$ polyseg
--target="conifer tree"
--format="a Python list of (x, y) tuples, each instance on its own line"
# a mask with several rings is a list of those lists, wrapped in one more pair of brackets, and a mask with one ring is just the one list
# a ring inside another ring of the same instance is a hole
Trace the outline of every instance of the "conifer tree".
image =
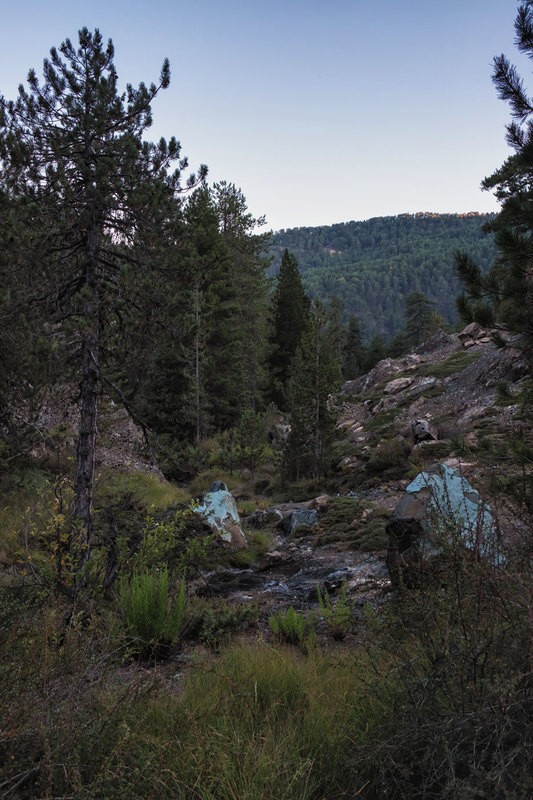
[[(158, 85), (127, 86), (124, 94), (119, 93), (112, 41), (105, 45), (100, 33), (81, 29), (77, 47), (68, 39), (44, 61), (42, 83), (33, 69), (28, 73), (28, 89), (20, 85), (18, 99), (9, 102), (0, 98), (0, 181), (8, 198), (24, 208), (25, 228), (18, 231), (27, 270), (24, 283), (32, 289), (34, 301), (41, 300), (75, 346), (80, 379), (80, 420), (77, 439), (75, 494), (73, 512), (81, 530), (77, 542), (80, 573), (89, 555), (92, 529), (91, 512), (94, 478), (98, 397), (103, 384), (109, 344), (123, 315), (129, 315), (136, 306), (140, 283), (147, 287), (146, 270), (154, 264), (156, 247), (164, 239), (175, 240), (176, 194), (181, 190), (180, 176), (187, 163), (175, 138), (152, 144), (142, 138), (152, 121), (151, 102), (170, 82), (169, 63), (165, 60)], [(16, 229), (17, 220), (14, 216), (5, 222)], [(186, 185), (193, 186), (197, 178), (192, 174)], [(175, 161), (178, 169), (167, 171)]]
[(286, 450), (286, 467), (289, 478), (297, 480), (302, 477), (316, 477), (327, 472), (330, 447), (333, 436), (335, 420), (328, 406), (328, 397), (338, 388), (341, 378), (341, 371), (331, 314), (317, 300), (312, 304), (305, 329), (293, 360), (288, 389), (291, 417), (291, 427)]
[[(494, 57), (493, 80), (499, 97), (510, 105), (512, 120), (507, 126), (507, 142), (514, 151), (504, 164), (483, 182), (483, 188), (495, 190), (495, 194), (501, 205), (501, 210), (494, 220), (485, 226), (485, 230), (494, 232), (498, 256), (488, 273), (484, 274), (476, 263), (465, 253), (458, 254), (456, 260), (457, 271), (465, 286), (465, 293), (458, 300), (458, 308), (465, 321), (477, 321), (484, 325), (498, 325), (519, 335), (528, 358), (533, 364), (533, 272), (532, 268), (533, 242), (533, 100), (528, 94), (516, 69), (504, 54)], [(529, 1), (520, 4), (515, 21), (515, 40), (519, 51), (533, 61), (533, 4)]]
[[(270, 260), (265, 254), (269, 233), (256, 233), (265, 223), (264, 217), (255, 218), (248, 210), (246, 200), (241, 190), (233, 184), (223, 181), (214, 184), (212, 192), (222, 238), (229, 252), (232, 285), (236, 288), (236, 316), (233, 321), (234, 329), (238, 339), (238, 362), (240, 366), (240, 374), (235, 374), (235, 385), (238, 389), (237, 407), (239, 411), (253, 409), (262, 404), (266, 380), (268, 289), (266, 270)], [(235, 402), (230, 401), (235, 409)]]
[(387, 347), (383, 337), (379, 335), (372, 336), (372, 338), (367, 348), (366, 348), (363, 368), (363, 372), (368, 372), (380, 361), (387, 357)]
[(351, 315), (348, 322), (345, 344), (343, 351), (342, 373), (345, 380), (352, 380), (359, 376), (363, 371), (365, 360), (365, 350), (363, 344), (359, 321), (355, 315)]
[(271, 340), (272, 351), (270, 359), (272, 400), (283, 410), (287, 409), (288, 399), (287, 390), (291, 369), (291, 364), (295, 356), (309, 317), (310, 302), (303, 287), (296, 258), (286, 249), (282, 258), (272, 306), (273, 330)]
[(441, 327), (446, 324), (440, 314), (435, 310), (435, 303), (428, 298), (425, 294), (419, 291), (409, 293), (405, 299), (405, 327), (408, 338), (411, 345), (415, 346), (424, 341)]
[(214, 432), (225, 430), (238, 422), (241, 413), (258, 401), (264, 367), (267, 288), (265, 273), (266, 262), (262, 254), (265, 237), (255, 235), (256, 220), (248, 212), (243, 194), (232, 184), (220, 183), (211, 188), (204, 184), (190, 195), (184, 209), (184, 227), (180, 244), (180, 270), (165, 287), (166, 299), (164, 303), (166, 320), (157, 343), (146, 354), (150, 367), (139, 388), (136, 405), (139, 415), (146, 419), (154, 431), (180, 448), (184, 442), (197, 444)]

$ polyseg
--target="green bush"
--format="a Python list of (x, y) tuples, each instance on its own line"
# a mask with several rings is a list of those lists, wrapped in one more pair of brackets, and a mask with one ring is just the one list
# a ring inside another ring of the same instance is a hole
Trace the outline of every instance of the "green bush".
[(367, 474), (373, 476), (377, 475), (392, 478), (399, 478), (403, 477), (408, 467), (408, 456), (409, 452), (405, 442), (399, 437), (389, 439), (385, 439), (376, 447), (371, 451), (370, 457), (366, 465), (366, 470)]
[[(533, 744), (531, 661), (531, 543), (525, 543), (523, 551), (508, 554), (507, 567), (495, 567), (486, 560), (476, 561), (468, 551), (458, 545), (450, 548), (438, 574), (428, 570), (426, 584), (416, 589), (404, 589), (385, 606), (370, 632), (376, 663), (383, 662), (387, 651), (395, 664), (397, 696), (375, 733), (356, 754), (361, 769), (368, 772), (372, 790), (367, 797), (454, 800), (528, 800), (533, 786), (530, 755)], [(374, 759), (379, 746), (380, 759)]]
[(353, 611), (352, 606), (347, 597), (347, 589), (346, 582), (343, 583), (340, 594), (335, 603), (333, 603), (326, 588), (323, 593), (318, 589), (318, 600), (321, 615), (327, 624), (329, 632), (333, 638), (340, 641), (344, 639), (349, 632), (353, 624)]
[(132, 652), (144, 658), (166, 655), (171, 644), (176, 643), (184, 621), (186, 600), (186, 587), (183, 578), (179, 583), (175, 596), (171, 594), (169, 573), (166, 567), (149, 571), (134, 572), (129, 580), (124, 578), (119, 583), (119, 598), (122, 613), (131, 643)]
[(194, 598), (189, 604), (186, 623), (187, 638), (195, 638), (215, 651), (219, 651), (222, 645), (227, 643), (231, 637), (248, 629), (257, 623), (258, 615), (258, 607), (254, 604), (237, 604), (218, 599), (214, 601), (201, 598)]
[(269, 624), (274, 637), (281, 641), (300, 646), (304, 650), (308, 649), (313, 644), (314, 638), (314, 626), (312, 621), (305, 614), (298, 612), (291, 606), (285, 611), (280, 611), (273, 614), (269, 617)]

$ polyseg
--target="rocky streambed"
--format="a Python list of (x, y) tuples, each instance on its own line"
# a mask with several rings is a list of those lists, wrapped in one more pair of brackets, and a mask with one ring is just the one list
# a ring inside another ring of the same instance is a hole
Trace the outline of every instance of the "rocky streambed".
[[(290, 503), (260, 512), (243, 521), (243, 528), (249, 529), (251, 538), (254, 530), (262, 521), (269, 520), (271, 538), (269, 547), (252, 566), (233, 566), (220, 568), (204, 573), (191, 589), (197, 595), (210, 598), (221, 597), (228, 603), (257, 605), (260, 626), (266, 624), (271, 614), (292, 607), (297, 611), (309, 612), (318, 610), (319, 591), (323, 596), (326, 591), (334, 604), (336, 596), (343, 592), (353, 608), (354, 616), (368, 603), (378, 606), (391, 583), (385, 561), (386, 551), (382, 549), (372, 552), (353, 549), (344, 542), (327, 542), (327, 506), (336, 499), (321, 498), (322, 506), (318, 509), (309, 507), (317, 504), (317, 500), (306, 503)], [(354, 514), (359, 516), (366, 511), (353, 502)]]

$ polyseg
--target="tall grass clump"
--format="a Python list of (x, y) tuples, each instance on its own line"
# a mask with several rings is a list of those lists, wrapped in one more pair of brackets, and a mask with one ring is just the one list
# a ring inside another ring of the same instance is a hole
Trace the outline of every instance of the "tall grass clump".
[[(355, 769), (351, 753), (356, 742), (363, 738), (382, 714), (387, 700), (384, 692), (369, 692), (364, 682), (373, 678), (368, 662), (348, 654), (337, 659), (317, 651), (305, 659), (296, 648), (274, 647), (261, 643), (228, 649), (218, 658), (199, 665), (184, 678), (183, 691), (173, 692), (155, 687), (126, 697), (108, 692), (100, 696), (101, 709), (117, 709), (97, 738), (92, 730), (79, 757), (84, 765), (83, 790), (77, 796), (115, 798), (171, 798), (179, 800), (334, 800), (361, 796), (367, 779)], [(55, 790), (68, 791), (58, 780)]]
[(319, 607), (321, 616), (325, 620), (329, 632), (334, 639), (339, 641), (344, 639), (351, 630), (354, 621), (353, 608), (347, 596), (347, 586), (344, 580), (338, 600), (333, 604), (326, 587), (321, 593), (319, 586), (317, 590)]
[(274, 637), (279, 641), (300, 646), (303, 650), (312, 645), (314, 638), (314, 628), (313, 621), (304, 614), (295, 610), (291, 605), (289, 608), (284, 611), (275, 612), (269, 618), (269, 624)]
[(179, 582), (176, 594), (172, 595), (168, 568), (164, 566), (157, 569), (134, 571), (130, 579), (122, 578), (119, 585), (119, 601), (128, 634), (131, 639), (132, 651), (142, 657), (160, 656), (165, 654), (170, 646), (176, 643), (184, 621), (186, 600), (186, 588), (184, 578)]

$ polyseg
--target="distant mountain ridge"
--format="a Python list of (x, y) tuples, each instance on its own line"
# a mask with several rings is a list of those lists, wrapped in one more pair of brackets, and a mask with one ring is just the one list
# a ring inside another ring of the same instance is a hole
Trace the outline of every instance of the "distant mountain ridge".
[(364, 336), (368, 341), (375, 333), (390, 338), (404, 326), (404, 299), (410, 292), (421, 291), (436, 303), (436, 308), (449, 323), (456, 322), (455, 298), (461, 292), (461, 285), (455, 274), (455, 252), (464, 251), (485, 271), (489, 268), (496, 254), (492, 235), (484, 232), (482, 227), (496, 215), (475, 212), (440, 214), (432, 212), (420, 212), (314, 227), (302, 227), (278, 231), (273, 235), (270, 250), (273, 259), (273, 272), (277, 271), (283, 250), (287, 249), (296, 256), (306, 290), (313, 297), (327, 298), (338, 296), (343, 302), (345, 315), (355, 314), (359, 318)]

